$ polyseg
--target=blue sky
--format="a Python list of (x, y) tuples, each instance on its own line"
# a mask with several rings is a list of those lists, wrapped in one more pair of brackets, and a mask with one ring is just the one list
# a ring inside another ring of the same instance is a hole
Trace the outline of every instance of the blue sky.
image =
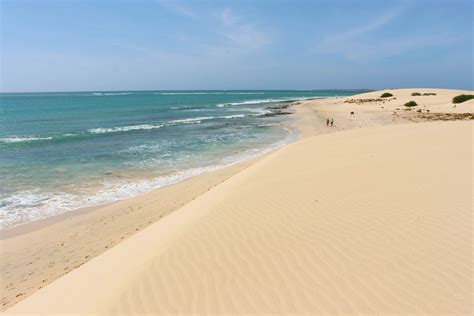
[(21, 91), (151, 90), (156, 89), (297, 89), (435, 87), (473, 89), (473, 5), (471, 0), (336, 1), (192, 1), (148, 0), (126, 1), (25, 0), (1, 1), (1, 91)]

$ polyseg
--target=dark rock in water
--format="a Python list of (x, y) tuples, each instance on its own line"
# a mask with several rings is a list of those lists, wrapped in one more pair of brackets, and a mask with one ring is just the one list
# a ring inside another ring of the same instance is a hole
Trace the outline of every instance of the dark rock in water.
[(262, 114), (258, 114), (248, 115), (251, 117), (261, 117), (259, 118), (266, 117), (270, 117), (282, 115), (289, 115), (294, 114), (294, 111), (289, 110), (285, 111), (283, 111), (289, 107), (287, 106), (284, 106), (280, 107), (268, 107), (264, 108), (272, 111), (267, 112)]
[(280, 105), (267, 107), (267, 109), (273, 109), (275, 110), (286, 109), (291, 106), (289, 105), (291, 104), (287, 104), (283, 105)]
[(290, 115), (294, 113), (292, 112), (284, 111), (280, 111), (275, 114), (277, 115)]
[(267, 113), (260, 115), (260, 117), (270, 117), (282, 115), (289, 115), (293, 114), (293, 112), (283, 111), (273, 111), (275, 112)]

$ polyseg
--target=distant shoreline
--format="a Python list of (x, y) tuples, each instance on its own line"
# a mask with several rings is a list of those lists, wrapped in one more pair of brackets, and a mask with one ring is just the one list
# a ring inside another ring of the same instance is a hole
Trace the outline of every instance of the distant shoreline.
[(55, 91), (27, 91), (17, 92), (19, 91), (11, 92), (0, 92), (0, 94), (28, 94), (51, 93), (106, 93), (111, 92), (116, 93), (143, 92), (193, 92), (191, 91), (200, 92), (214, 92), (212, 91), (221, 92), (219, 91), (226, 92), (251, 91), (297, 91), (312, 91), (316, 92), (323, 91), (333, 91), (331, 92), (343, 91), (366, 92), (375, 91), (375, 89), (366, 89), (360, 88), (362, 89), (195, 89), (174, 89), (166, 90), (168, 89), (148, 90), (77, 90)]
[(220, 91), (215, 93), (192, 92), (112, 93), (72, 93), (5, 96), (3, 100), (5, 105), (4, 127), (0, 134), (0, 147), (5, 154), (0, 159), (8, 189), (2, 197), (3, 202), (0, 208), (4, 210), (1, 228), (6, 229), (57, 214), (106, 204), (177, 182), (205, 171), (238, 162), (278, 144), (287, 137), (287, 133), (279, 126), (286, 113), (284, 105), (292, 102), (324, 97), (333, 93), (240, 91), (234, 94)]

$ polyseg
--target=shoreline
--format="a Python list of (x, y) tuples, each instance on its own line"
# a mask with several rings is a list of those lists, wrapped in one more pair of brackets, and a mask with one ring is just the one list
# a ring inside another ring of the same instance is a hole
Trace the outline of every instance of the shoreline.
[(89, 213), (101, 208), (111, 205), (119, 201), (108, 203), (89, 207), (80, 208), (69, 211), (48, 217), (44, 218), (18, 225), (13, 227), (0, 230), (0, 241), (5, 240), (26, 234), (34, 232), (63, 221), (68, 220), (76, 216)]
[[(18, 287), (8, 288), (9, 283), (3, 282), (7, 285), (8, 301), (4, 298), (0, 302), (3, 306), (2, 310), (12, 305), (70, 271), (116, 245), (121, 244), (121, 240), (140, 232), (170, 214), (177, 216), (175, 211), (197, 198), (202, 201), (207, 191), (221, 187), (221, 183), (244, 177), (241, 172), (251, 167), (256, 170), (267, 164), (269, 156), (274, 157), (279, 155), (272, 151), (249, 161), (191, 178), (170, 186), (157, 189), (145, 195), (123, 200), (67, 220), (56, 223), (31, 233), (0, 241), (3, 250), (10, 247), (9, 262), (2, 262), (2, 278), (7, 281), (5, 272), (16, 273), (15, 278), (10, 276), (9, 280), (16, 279), (22, 290)], [(296, 119), (292, 125), (301, 131), (300, 140), (281, 149), (286, 152), (297, 144), (318, 139), (311, 136), (336, 132), (342, 130), (407, 123), (412, 123), (417, 113), (413, 111), (395, 115), (393, 108), (399, 106), (394, 103), (390, 106), (370, 103), (366, 109), (358, 105), (343, 103), (349, 99), (363, 99), (380, 92), (373, 92), (345, 98), (320, 99), (298, 102), (294, 106)], [(50, 258), (61, 258), (63, 244), (60, 243), (63, 238), (70, 247), (66, 252), (73, 250), (76, 259), (81, 258), (71, 265), (70, 261), (51, 264)], [(142, 224), (138, 222), (130, 223), (129, 215), (138, 206), (147, 209), (151, 217), (139, 219)], [(35, 243), (34, 253), (43, 256), (47, 259), (29, 264), (28, 259), (32, 252), (27, 246)], [(120, 215), (122, 211), (121, 222), (117, 221), (105, 231), (102, 227), (103, 223)], [(157, 219), (157, 209), (163, 209), (163, 197), (169, 199), (166, 211)], [(41, 271), (43, 269), (51, 272), (47, 279), (45, 275), (37, 276), (28, 275), (32, 272)], [(324, 125), (326, 117), (333, 117), (336, 125), (331, 128)], [(136, 229), (120, 239), (125, 225)], [(78, 223), (80, 218), (84, 219), (82, 226), (74, 227), (76, 231), (71, 231), (74, 222)], [(105, 238), (87, 235), (99, 231)], [(357, 118), (348, 113), (356, 108)], [(64, 235), (62, 239), (56, 235), (60, 230)], [(69, 268), (66, 273), (61, 270), (65, 265)], [(163, 196), (157, 197), (158, 191), (163, 192)], [(133, 203), (132, 211), (127, 208)], [(18, 251), (19, 244), (24, 251)], [(26, 238), (30, 235), (36, 235), (32, 238)], [(37, 247), (42, 241), (43, 247)], [(146, 224), (150, 218), (155, 219)], [(472, 106), (472, 102), (464, 105)], [(400, 97), (398, 103), (404, 100)], [(83, 240), (86, 236), (90, 240)], [(186, 194), (186, 198), (181, 197)]]
[[(0, 240), (4, 240), (10, 238), (35, 231), (64, 220), (67, 220), (75, 216), (94, 211), (101, 208), (108, 207), (117, 203), (137, 197), (150, 194), (162, 188), (176, 185), (184, 181), (210, 173), (229, 168), (235, 165), (249, 162), (260, 159), (266, 155), (287, 145), (300, 139), (300, 133), (297, 126), (293, 124), (292, 120), (279, 124), (281, 129), (285, 129), (288, 133), (285, 138), (277, 142), (269, 144), (265, 147), (258, 149), (258, 152), (249, 155), (244, 158), (234, 160), (234, 158), (239, 157), (246, 152), (256, 150), (253, 148), (249, 148), (240, 153), (224, 157), (223, 160), (230, 160), (231, 162), (203, 167), (197, 169), (203, 169), (203, 171), (197, 174), (183, 177), (175, 182), (169, 183), (132, 196), (94, 205), (72, 209), (64, 212), (9, 227), (0, 230)], [(180, 172), (155, 179), (159, 179), (176, 176), (184, 172), (188, 172), (195, 169), (187, 169)], [(294, 116), (296, 113), (292, 113)]]
[(124, 240), (138, 233), (148, 226), (161, 220), (178, 209), (206, 192), (210, 189), (250, 166), (254, 160), (250, 160), (196, 176), (168, 186), (162, 187), (141, 195), (102, 206), (83, 209), (65, 213), (45, 219), (39, 223), (32, 222), (29, 226), (22, 225), (11, 229), (10, 236), (2, 236), (0, 243), (2, 258), (0, 262), (0, 270), (3, 288), (0, 303), (0, 310), (7, 308), (64, 275), (70, 272)]
[[(0, 231), (0, 248), (2, 252), (2, 260), (0, 260), (0, 273), (3, 287), (0, 302), (0, 312), (22, 300), (55, 280), (79, 267), (116, 245), (162, 219), (216, 186), (287, 145), (300, 139), (299, 131), (294, 124), (295, 119), (291, 119), (280, 127), (288, 130), (287, 138), (269, 145), (247, 159), (235, 161), (223, 166), (219, 166), (169, 185), (163, 186), (132, 197), (95, 206), (80, 208), (6, 229)], [(32, 251), (40, 255), (36, 259), (26, 260)], [(93, 237), (85, 235), (85, 232), (93, 234)], [(102, 241), (96, 244), (96, 238)], [(143, 212), (140, 214), (131, 214), (136, 212)]]
[[(0, 229), (3, 230), (67, 212), (73, 212), (79, 209), (104, 205), (149, 192), (156, 188), (175, 183), (204, 172), (236, 162), (250, 159), (253, 154), (285, 138), (286, 132), (275, 125), (282, 121), (282, 111), (277, 108), (286, 102), (312, 98), (313, 92), (277, 92), (262, 96), (245, 96), (191, 97), (194, 105), (179, 105), (183, 97), (156, 97), (160, 106), (166, 107), (169, 98), (174, 106), (169, 105), (170, 118), (141, 117), (147, 124), (103, 122), (79, 127), (68, 132), (67, 128), (59, 132), (44, 132), (33, 134), (17, 131), (13, 128), (0, 141), (6, 149), (5, 164), (13, 168), (5, 170), (10, 187), (5, 192)], [(108, 141), (110, 137), (115, 150), (104, 150), (101, 160), (82, 169), (81, 165), (100, 150), (101, 146), (91, 147), (85, 153), (86, 157), (82, 157), (80, 151), (73, 155), (80, 161), (71, 160), (60, 167), (53, 163), (48, 167), (48, 157), (55, 157), (54, 150), (69, 152), (64, 146), (76, 146), (78, 138), (86, 143)], [(180, 133), (190, 132), (194, 126), (201, 127), (202, 134), (193, 135), (199, 140), (196, 146), (187, 143), (185, 138), (175, 137)], [(17, 147), (26, 151), (19, 159), (25, 158), (24, 167), (19, 174), (15, 174)], [(33, 163), (36, 154), (42, 155), (42, 145), (52, 153)], [(88, 96), (81, 95), (80, 98), (69, 98), (73, 105)], [(127, 141), (118, 139), (116, 132), (127, 134)], [(101, 104), (103, 99), (92, 98), (94, 104)], [(160, 138), (154, 140), (154, 134), (159, 127)], [(223, 137), (216, 129), (223, 128)], [(156, 98), (147, 93), (145, 98)], [(57, 115), (48, 111), (47, 115)], [(199, 138), (208, 133), (207, 137)], [(23, 99), (19, 98), (13, 104)]]

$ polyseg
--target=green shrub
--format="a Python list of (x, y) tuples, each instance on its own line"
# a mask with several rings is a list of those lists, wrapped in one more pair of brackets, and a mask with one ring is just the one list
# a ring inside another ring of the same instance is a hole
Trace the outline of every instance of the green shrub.
[(382, 98), (392, 97), (393, 95), (393, 94), (386, 92), (382, 94), (381, 97)]
[(461, 94), (463, 95), (459, 95), (453, 98), (452, 102), (455, 103), (461, 103), (467, 101), (471, 99), (474, 99), (474, 95), (469, 95)]
[(406, 105), (404, 106), (409, 107), (414, 107), (418, 105), (415, 101), (411, 101), (404, 104)]
[(421, 94), (417, 92), (415, 92), (410, 95), (412, 96), (421, 96)]
[(436, 93), (423, 93), (423, 96), (432, 96), (436, 95)]

